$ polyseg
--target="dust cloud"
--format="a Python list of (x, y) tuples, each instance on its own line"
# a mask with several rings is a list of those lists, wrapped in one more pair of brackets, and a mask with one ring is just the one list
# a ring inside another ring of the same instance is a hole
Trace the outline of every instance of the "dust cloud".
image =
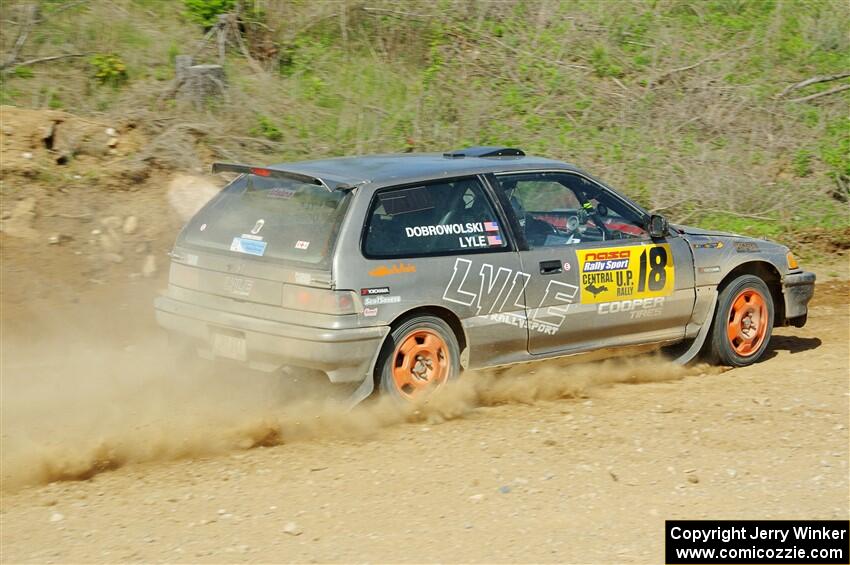
[(174, 175), (168, 186), (166, 197), (172, 209), (184, 222), (190, 219), (211, 199), (219, 192), (223, 183), (217, 179), (181, 173)]
[(87, 343), (84, 338), (71, 338), (66, 331), (34, 343), (5, 343), (3, 360), (2, 403), (2, 490), (8, 490), (60, 480), (80, 480), (133, 463), (174, 460), (298, 441), (370, 437), (387, 427), (408, 422), (437, 422), (462, 418), (480, 406), (547, 401), (585, 396), (592, 388), (611, 384), (671, 380), (715, 370), (705, 366), (681, 367), (654, 356), (615, 359), (595, 363), (573, 364), (559, 360), (468, 373), (436, 393), (428, 402), (414, 406), (401, 406), (387, 398), (372, 399), (349, 411), (343, 397), (332, 392), (324, 379), (308, 376), (253, 373), (234, 367), (189, 366), (176, 369), (163, 336), (151, 336), (123, 348), (107, 341)]

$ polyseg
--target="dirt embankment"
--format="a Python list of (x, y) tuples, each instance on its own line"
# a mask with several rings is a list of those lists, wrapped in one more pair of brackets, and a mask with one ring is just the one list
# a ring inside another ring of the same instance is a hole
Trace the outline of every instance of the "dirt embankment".
[(157, 277), (168, 262), (165, 255), (183, 221), (214, 194), (222, 181), (199, 174), (176, 173), (159, 166), (150, 142), (132, 120), (110, 122), (96, 121), (61, 112), (32, 110), (2, 105), (0, 133), (0, 237), (3, 259), (2, 301), (4, 307), (22, 313), (25, 305), (37, 297), (60, 303), (77, 301), (79, 296), (104, 285)]

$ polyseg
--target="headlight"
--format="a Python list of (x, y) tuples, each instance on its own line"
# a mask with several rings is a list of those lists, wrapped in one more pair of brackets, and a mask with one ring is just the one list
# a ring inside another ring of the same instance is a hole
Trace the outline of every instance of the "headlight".
[(792, 252), (789, 251), (786, 255), (786, 259), (788, 267), (790, 270), (794, 270), (799, 268), (798, 262), (797, 261)]

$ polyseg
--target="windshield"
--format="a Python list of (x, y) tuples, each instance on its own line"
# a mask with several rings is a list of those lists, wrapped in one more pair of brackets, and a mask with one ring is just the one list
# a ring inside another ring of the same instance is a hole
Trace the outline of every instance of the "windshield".
[(182, 233), (182, 243), (243, 256), (267, 257), (275, 260), (294, 261), (324, 267), (328, 265), (337, 233), (349, 199), (349, 191), (329, 191), (323, 187), (283, 178), (269, 178), (244, 174), (228, 186), (194, 216)]

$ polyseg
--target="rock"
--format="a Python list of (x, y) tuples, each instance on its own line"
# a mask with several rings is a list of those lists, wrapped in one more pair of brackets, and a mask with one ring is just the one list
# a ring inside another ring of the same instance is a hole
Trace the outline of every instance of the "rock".
[(511, 488), (509, 485), (504, 485), (499, 488), (499, 492), (503, 494), (505, 494), (510, 493), (512, 489)]
[(38, 237), (38, 232), (32, 228), (32, 223), (35, 218), (36, 199), (33, 197), (28, 197), (17, 201), (7, 217), (0, 224), (0, 230), (8, 236), (31, 239)]
[(108, 147), (115, 147), (118, 143), (118, 138), (116, 137), (111, 137), (108, 141), (107, 143)]
[(98, 240), (100, 245), (103, 250), (108, 253), (117, 253), (120, 251), (121, 247), (120, 243), (117, 238), (113, 234), (107, 233), (100, 233)]
[(697, 476), (692, 474), (691, 474), (687, 476), (688, 483), (689, 482), (695, 484), (699, 483), (699, 480)]
[(28, 160), (33, 158), (33, 154), (30, 152), (23, 152), (21, 155), (21, 157)]
[(482, 494), (476, 494), (469, 497), (468, 500), (472, 502), (479, 502), (484, 499), (484, 495)]
[(109, 127), (104, 130), (104, 131), (107, 136), (113, 137), (117, 135), (117, 131), (113, 128)]
[(106, 216), (99, 221), (104, 226), (111, 229), (120, 229), (123, 223), (123, 222), (119, 216)]
[(283, 532), (288, 535), (297, 536), (302, 535), (303, 531), (295, 522), (291, 522), (291, 521), (286, 523), (283, 529)]
[(52, 512), (50, 516), (50, 522), (57, 523), (55, 522), (60, 522), (64, 520), (64, 515), (58, 512)]
[(117, 253), (105, 253), (102, 257), (106, 260), (118, 264), (123, 263), (124, 257)]
[(72, 238), (70, 235), (59, 233), (55, 233), (48, 236), (48, 244), (53, 245), (57, 245), (72, 240)]
[(122, 230), (124, 234), (131, 235), (137, 231), (139, 222), (137, 216), (130, 216), (126, 217), (123, 223)]

